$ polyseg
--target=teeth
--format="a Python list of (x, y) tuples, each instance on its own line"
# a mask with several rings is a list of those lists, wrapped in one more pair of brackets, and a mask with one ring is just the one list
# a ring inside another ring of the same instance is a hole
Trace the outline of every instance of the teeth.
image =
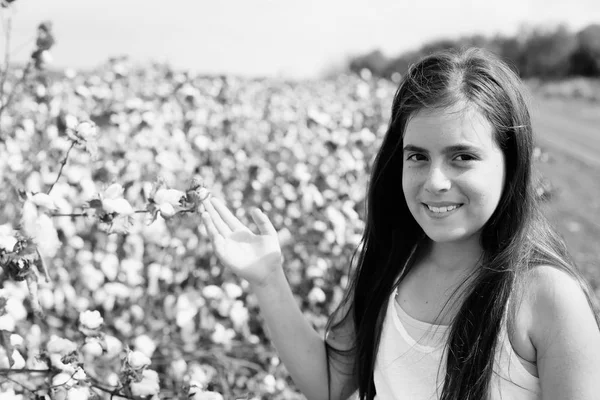
[(435, 207), (427, 205), (428, 208), (432, 211), (436, 213), (440, 213), (447, 212), (451, 211), (459, 207), (457, 206), (459, 205), (455, 205), (443, 207)]

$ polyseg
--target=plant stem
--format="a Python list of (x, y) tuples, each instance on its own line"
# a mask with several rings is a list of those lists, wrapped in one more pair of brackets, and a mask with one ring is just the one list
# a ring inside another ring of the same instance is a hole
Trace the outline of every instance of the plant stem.
[(118, 387), (112, 388), (108, 388), (101, 385), (98, 379), (94, 377), (93, 377), (88, 374), (88, 377), (90, 381), (92, 387), (96, 388), (106, 393), (108, 393), (114, 396), (116, 395), (117, 396), (125, 398), (130, 398), (132, 397), (128, 397), (125, 393), (120, 392)]
[(49, 369), (0, 369), (0, 375), (8, 374), (25, 373), (49, 373), (52, 371)]
[(55, 181), (50, 187), (47, 193), (49, 195), (54, 186), (58, 181), (62, 173), (63, 169), (67, 162), (71, 151), (75, 145), (76, 143), (74, 140), (71, 144), (70, 148), (68, 150), (66, 155), (61, 164), (60, 169), (58, 173), (58, 175)]
[(13, 379), (8, 376), (4, 375), (0, 375), (0, 378), (4, 378), (4, 379), (20, 386), (26, 390), (34, 395), (35, 395), (35, 390), (33, 390), (29, 388), (22, 383)]
[(88, 214), (82, 213), (64, 214), (58, 213), (54, 213), (49, 216), (54, 217), (82, 217), (87, 215)]

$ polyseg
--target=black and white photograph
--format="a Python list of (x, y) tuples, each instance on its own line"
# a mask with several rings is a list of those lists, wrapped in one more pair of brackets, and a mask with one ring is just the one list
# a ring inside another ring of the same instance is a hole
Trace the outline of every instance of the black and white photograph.
[(600, 2), (596, 0), (463, 0), (415, 2), (384, 0), (198, 0), (0, 0), (0, 400), (600, 400)]

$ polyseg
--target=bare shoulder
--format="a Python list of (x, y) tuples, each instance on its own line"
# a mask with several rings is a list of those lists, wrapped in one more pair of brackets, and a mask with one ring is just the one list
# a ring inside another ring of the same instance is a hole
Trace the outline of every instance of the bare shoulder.
[(524, 284), (526, 291), (524, 298), (524, 305), (532, 323), (530, 327), (531, 338), (534, 345), (544, 340), (553, 330), (569, 328), (570, 324), (582, 324), (597, 328), (597, 324), (586, 295), (579, 281), (568, 272), (553, 266), (545, 265), (536, 267), (527, 273)]
[(544, 398), (553, 399), (573, 398), (590, 399), (595, 397), (600, 389), (600, 382), (597, 378), (597, 372), (600, 368), (600, 330), (593, 311), (581, 283), (567, 271), (551, 266), (538, 266), (528, 272), (523, 286), (525, 291), (519, 313), (527, 314), (527, 325), (521, 327), (527, 330), (528, 337), (535, 350), (535, 356), (539, 372)]

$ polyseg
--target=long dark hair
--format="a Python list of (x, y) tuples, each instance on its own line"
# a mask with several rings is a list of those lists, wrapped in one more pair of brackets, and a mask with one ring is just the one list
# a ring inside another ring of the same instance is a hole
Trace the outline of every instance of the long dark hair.
[(354, 342), (351, 350), (337, 349), (326, 342), (328, 356), (350, 351), (354, 357), (354, 375), (357, 380), (360, 399), (373, 399), (376, 393), (373, 378), (375, 362), (387, 303), (394, 289), (410, 270), (414, 263), (408, 262), (412, 252), (426, 235), (410, 213), (400, 186), (403, 166), (402, 153), (404, 132), (411, 117), (423, 109), (446, 109), (463, 102), (473, 107), (483, 114), (494, 127), (496, 141), (505, 156), (505, 184), (498, 207), (482, 229), (481, 240), (483, 251), (482, 265), (463, 290), (463, 302), (452, 320), (446, 348), (447, 356), (446, 371), (440, 398), (444, 400), (478, 400), (486, 398), (491, 379), (495, 351), (502, 322), (506, 324), (507, 304), (513, 293), (519, 293), (524, 272), (537, 265), (551, 265), (567, 272), (579, 281), (600, 324), (599, 315), (589, 287), (574, 265), (563, 241), (539, 211), (532, 180), (533, 137), (526, 92), (520, 79), (508, 65), (488, 51), (473, 48), (460, 51), (445, 51), (428, 56), (412, 66), (402, 80), (394, 97), (390, 123), (372, 169), (366, 205), (366, 226), (360, 247), (356, 251), (357, 258), (344, 299), (330, 318), (327, 327), (328, 333), (350, 320), (354, 330)]

